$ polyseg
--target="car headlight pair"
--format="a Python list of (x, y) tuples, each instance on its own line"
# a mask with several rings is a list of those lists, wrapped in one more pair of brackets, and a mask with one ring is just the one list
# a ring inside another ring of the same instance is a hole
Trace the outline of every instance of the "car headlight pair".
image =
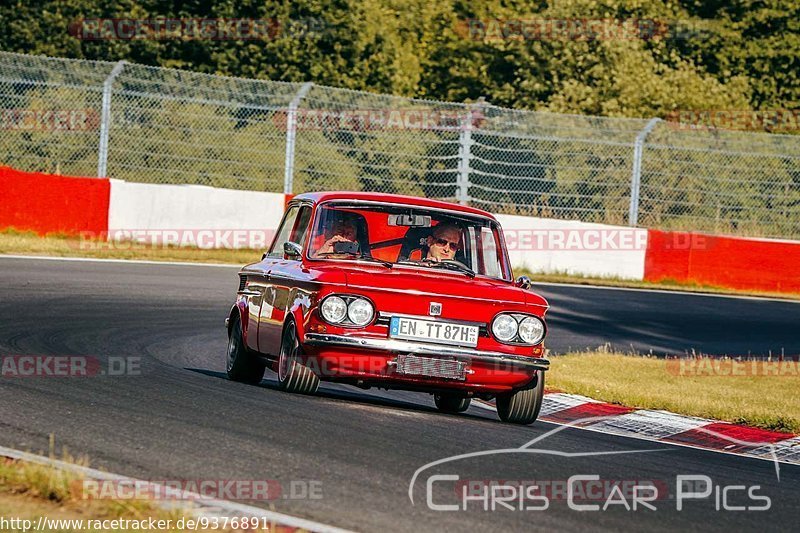
[(516, 313), (501, 313), (495, 317), (491, 325), (491, 331), (495, 338), (501, 342), (508, 343), (519, 343), (535, 345), (541, 342), (545, 336), (546, 330), (544, 322), (536, 316)]
[(320, 312), (324, 320), (332, 324), (339, 325), (346, 325), (365, 326), (371, 322), (375, 314), (375, 310), (372, 302), (365, 298), (356, 296), (346, 296), (332, 295), (325, 298), (320, 305)]

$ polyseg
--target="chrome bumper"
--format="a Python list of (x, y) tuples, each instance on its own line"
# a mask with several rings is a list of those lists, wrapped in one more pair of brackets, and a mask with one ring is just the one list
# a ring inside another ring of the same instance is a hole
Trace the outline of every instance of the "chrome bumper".
[(324, 347), (340, 347), (383, 351), (393, 353), (402, 353), (440, 357), (454, 357), (460, 360), (475, 361), (493, 364), (499, 366), (512, 366), (538, 370), (548, 370), (550, 363), (547, 359), (505, 354), (500, 352), (482, 351), (464, 347), (429, 344), (398, 339), (382, 338), (367, 338), (315, 333), (307, 333), (304, 338), (305, 344)]

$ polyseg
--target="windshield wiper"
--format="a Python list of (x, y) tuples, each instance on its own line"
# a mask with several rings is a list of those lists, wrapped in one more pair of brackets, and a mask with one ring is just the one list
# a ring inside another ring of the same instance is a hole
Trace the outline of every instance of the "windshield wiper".
[(315, 254), (319, 257), (326, 257), (332, 255), (346, 255), (350, 256), (354, 258), (361, 258), (360, 252), (351, 252), (341, 251), (339, 252), (334, 251), (330, 252), (318, 252)]
[(385, 266), (390, 269), (393, 268), (394, 264), (388, 261), (387, 261), (372, 257), (363, 257), (359, 259), (361, 259), (369, 262), (373, 262), (381, 264)]
[(317, 255), (319, 257), (326, 257), (332, 255), (345, 255), (357, 260), (378, 263), (390, 269), (393, 268), (394, 264), (388, 261), (383, 260), (379, 259), (369, 256), (362, 256), (360, 252), (318, 252)]
[(452, 270), (456, 270), (464, 273), (471, 278), (475, 278), (476, 274), (472, 269), (460, 262), (455, 260), (444, 260), (437, 262), (432, 262), (432, 265), (439, 265), (444, 268)]
[(471, 278), (476, 276), (475, 272), (464, 264), (454, 260), (437, 261), (428, 259), (417, 261), (411, 261), (407, 260), (401, 261), (395, 264), (412, 265), (419, 266), (436, 267), (448, 269), (462, 272)]

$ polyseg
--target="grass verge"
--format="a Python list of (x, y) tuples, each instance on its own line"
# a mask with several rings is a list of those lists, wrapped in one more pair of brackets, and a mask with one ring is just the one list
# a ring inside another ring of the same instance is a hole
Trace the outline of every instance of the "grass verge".
[(708, 294), (736, 295), (765, 297), (790, 300), (800, 300), (800, 293), (782, 293), (754, 290), (741, 290), (711, 285), (681, 282), (674, 280), (666, 279), (659, 282), (653, 282), (625, 279), (613, 277), (592, 277), (562, 273), (532, 273), (528, 271), (515, 269), (515, 276), (528, 275), (534, 282), (551, 283), (563, 283), (577, 285), (590, 285), (612, 287), (667, 290)]
[[(29, 531), (41, 524), (45, 531), (71, 532), (90, 531), (130, 531), (146, 529), (147, 523), (161, 523), (160, 531), (233, 531), (232, 529), (179, 527), (179, 524), (186, 524), (185, 519), (195, 519), (193, 515), (186, 512), (189, 508), (168, 510), (157, 506), (152, 501), (131, 499), (87, 499), (83, 497), (83, 478), (75, 473), (51, 466), (0, 457), (0, 515), (6, 522), (0, 522), (0, 531)], [(88, 460), (77, 461), (66, 455), (61, 461), (87, 466)], [(265, 531), (283, 531), (283, 527), (271, 525)], [(130, 521), (136, 521), (146, 526), (138, 526)]]
[(175, 261), (209, 263), (227, 263), (242, 265), (259, 260), (264, 250), (242, 249), (204, 249), (192, 247), (168, 246), (129, 242), (113, 243), (56, 235), (39, 236), (31, 232), (20, 232), (12, 230), (0, 231), (0, 254), (41, 255), (64, 257), (80, 257), (114, 259), (129, 259), (163, 261)]
[[(705, 359), (682, 360), (664, 359), (609, 353), (601, 350), (594, 352), (584, 352), (553, 356), (551, 369), (548, 373), (547, 386), (564, 392), (588, 396), (594, 399), (636, 408), (665, 410), (682, 414), (731, 422), (777, 431), (800, 433), (800, 379), (798, 362), (768, 363), (764, 366), (754, 365), (749, 361), (736, 365), (731, 360)], [(760, 375), (730, 375), (755, 373)]]
[[(242, 265), (259, 260), (264, 250), (244, 249), (203, 249), (195, 247), (166, 246), (127, 242), (117, 243), (76, 238), (62, 235), (50, 235), (42, 237), (32, 232), (20, 232), (13, 230), (2, 230), (0, 234), (0, 254), (38, 255), (116, 259), (128, 259), (209, 263), (227, 263), (237, 265)], [(534, 273), (517, 268), (515, 276), (526, 275), (536, 282), (561, 283), (615, 287), (670, 290), (716, 294), (749, 295), (794, 300), (800, 300), (800, 294), (790, 293), (778, 293), (750, 290), (741, 290), (667, 280), (657, 283), (616, 278), (588, 277), (563, 273), (553, 274)]]

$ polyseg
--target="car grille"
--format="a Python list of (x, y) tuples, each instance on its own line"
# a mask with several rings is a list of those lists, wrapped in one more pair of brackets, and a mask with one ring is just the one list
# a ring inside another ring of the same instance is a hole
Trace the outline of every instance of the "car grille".
[(245, 288), (247, 281), (247, 276), (245, 275), (240, 275), (239, 278), (239, 282), (238, 291), (243, 291)]
[(396, 360), (396, 366), (397, 372), (403, 374), (461, 380), (465, 380), (466, 370), (467, 364), (460, 361), (434, 358), (420, 357), (408, 354), (399, 354)]

